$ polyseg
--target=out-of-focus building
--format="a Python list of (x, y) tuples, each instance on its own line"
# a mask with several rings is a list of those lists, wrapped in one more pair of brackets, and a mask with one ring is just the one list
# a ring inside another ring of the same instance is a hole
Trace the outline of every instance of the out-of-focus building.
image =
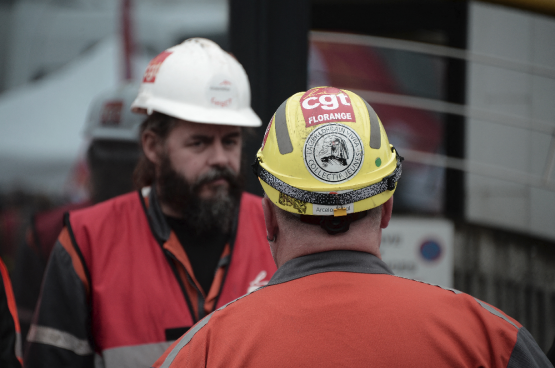
[[(115, 88), (123, 79), (140, 80), (149, 60), (161, 51), (190, 37), (197, 36), (210, 38), (227, 48), (228, 9), (226, 0), (153, 1), (149, 0), (81, 0), (76, 1), (54, 0), (0, 0), (0, 126), (3, 132), (0, 138), (0, 243), (0, 252), (10, 269), (17, 241), (22, 238), (22, 230), (33, 212), (69, 201), (80, 201), (87, 195), (83, 177), (87, 171), (82, 162), (88, 142), (84, 141), (83, 130), (89, 103), (101, 92)], [(127, 68), (126, 57), (130, 60)]]
[[(149, 60), (165, 49), (191, 36), (202, 36), (214, 39), (225, 47), (227, 43), (227, 4), (225, 0), (193, 1), (167, 1), (127, 0), (128, 7), (124, 9), (126, 1), (112, 0), (70, 2), (61, 0), (43, 1), (24, 0), (14, 1), (0, 1), (0, 34), (0, 43), (3, 51), (0, 57), (0, 121), (4, 133), (0, 145), (3, 175), (0, 179), (0, 191), (12, 190), (15, 186), (33, 191), (44, 191), (51, 195), (62, 195), (63, 182), (83, 145), (81, 132), (89, 102), (100, 92), (116, 87), (125, 76), (123, 26), (128, 27), (131, 37), (131, 79), (140, 79)], [(129, 24), (123, 24), (124, 10), (129, 14)]]
[[(13, 88), (40, 79), (61, 68), (85, 53), (104, 39), (120, 33), (122, 24), (121, 20), (124, 1), (114, 0), (80, 0), (76, 1), (56, 0), (47, 1), (31, 0), (1, 0), (0, 5), (0, 19), (4, 20), (0, 29), (0, 43), (4, 45), (0, 63), (0, 91)], [(221, 44), (226, 44), (227, 18), (227, 4), (225, 0), (188, 0), (184, 1), (170, 0), (134, 0), (130, 2), (136, 55), (148, 58), (185, 39), (197, 35), (211, 38)], [(137, 78), (142, 74), (140, 61), (135, 74)]]

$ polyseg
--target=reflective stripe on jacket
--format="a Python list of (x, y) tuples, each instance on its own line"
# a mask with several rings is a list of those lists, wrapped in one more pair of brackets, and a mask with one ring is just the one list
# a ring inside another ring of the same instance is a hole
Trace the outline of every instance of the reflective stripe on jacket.
[(170, 344), (206, 314), (255, 288), (264, 285), (276, 270), (268, 248), (260, 199), (247, 193), (243, 194), (234, 236), (225, 249), (209, 293), (205, 296), (195, 279), (183, 248), (165, 221), (154, 191), (127, 194), (86, 209), (70, 213), (48, 265), (36, 322), (29, 335), (28, 367), (49, 367), (60, 366), (83, 367), (149, 367)]
[(8, 272), (6, 267), (0, 258), (0, 367), (13, 368), (20, 368), (22, 363), (21, 352), (21, 337), (16, 305)]

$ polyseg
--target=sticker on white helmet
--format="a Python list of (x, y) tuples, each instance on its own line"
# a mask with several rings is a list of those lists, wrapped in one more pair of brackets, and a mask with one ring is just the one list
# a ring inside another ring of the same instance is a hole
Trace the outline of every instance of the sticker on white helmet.
[(332, 184), (337, 184), (345, 182), (349, 180), (357, 174), (362, 166), (364, 159), (364, 148), (361, 140), (356, 131), (346, 125), (333, 123), (320, 126), (313, 130), (306, 139), (303, 150), (304, 161), (307, 169), (315, 178), (322, 182)]
[(160, 67), (164, 61), (168, 56), (173, 53), (170, 51), (164, 51), (158, 55), (150, 61), (149, 65), (148, 65), (143, 77), (143, 83), (154, 83), (156, 79), (156, 76), (158, 72)]
[(208, 104), (212, 107), (228, 109), (226, 108), (236, 109), (238, 102), (238, 93), (235, 84), (228, 77), (221, 75), (214, 75), (208, 84), (206, 95), (208, 102)]

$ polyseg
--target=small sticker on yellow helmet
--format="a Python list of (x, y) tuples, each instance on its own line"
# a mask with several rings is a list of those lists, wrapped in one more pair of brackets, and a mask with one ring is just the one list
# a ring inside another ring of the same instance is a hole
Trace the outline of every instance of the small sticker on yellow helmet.
[(279, 195), (279, 204), (283, 206), (290, 206), (297, 210), (300, 214), (306, 214), (307, 207), (306, 202), (293, 198), (287, 195), (280, 192)]
[(346, 216), (347, 214), (347, 209), (345, 208), (335, 208), (334, 211), (334, 216), (337, 217)]

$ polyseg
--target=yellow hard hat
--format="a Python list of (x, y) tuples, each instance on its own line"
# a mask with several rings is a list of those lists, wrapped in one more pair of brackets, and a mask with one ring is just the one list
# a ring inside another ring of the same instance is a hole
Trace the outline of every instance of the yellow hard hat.
[(296, 93), (281, 104), (268, 125), (262, 145), (257, 154), (253, 169), (269, 199), (281, 209), (301, 215), (301, 221), (313, 223), (319, 222), (314, 216), (324, 216), (334, 218), (343, 217), (352, 221), (365, 215), (367, 210), (381, 205), (393, 195), (397, 182), (401, 175), (401, 163), (403, 159), (389, 142), (381, 121), (368, 103), (353, 92), (332, 87), (317, 87), (304, 92)]

